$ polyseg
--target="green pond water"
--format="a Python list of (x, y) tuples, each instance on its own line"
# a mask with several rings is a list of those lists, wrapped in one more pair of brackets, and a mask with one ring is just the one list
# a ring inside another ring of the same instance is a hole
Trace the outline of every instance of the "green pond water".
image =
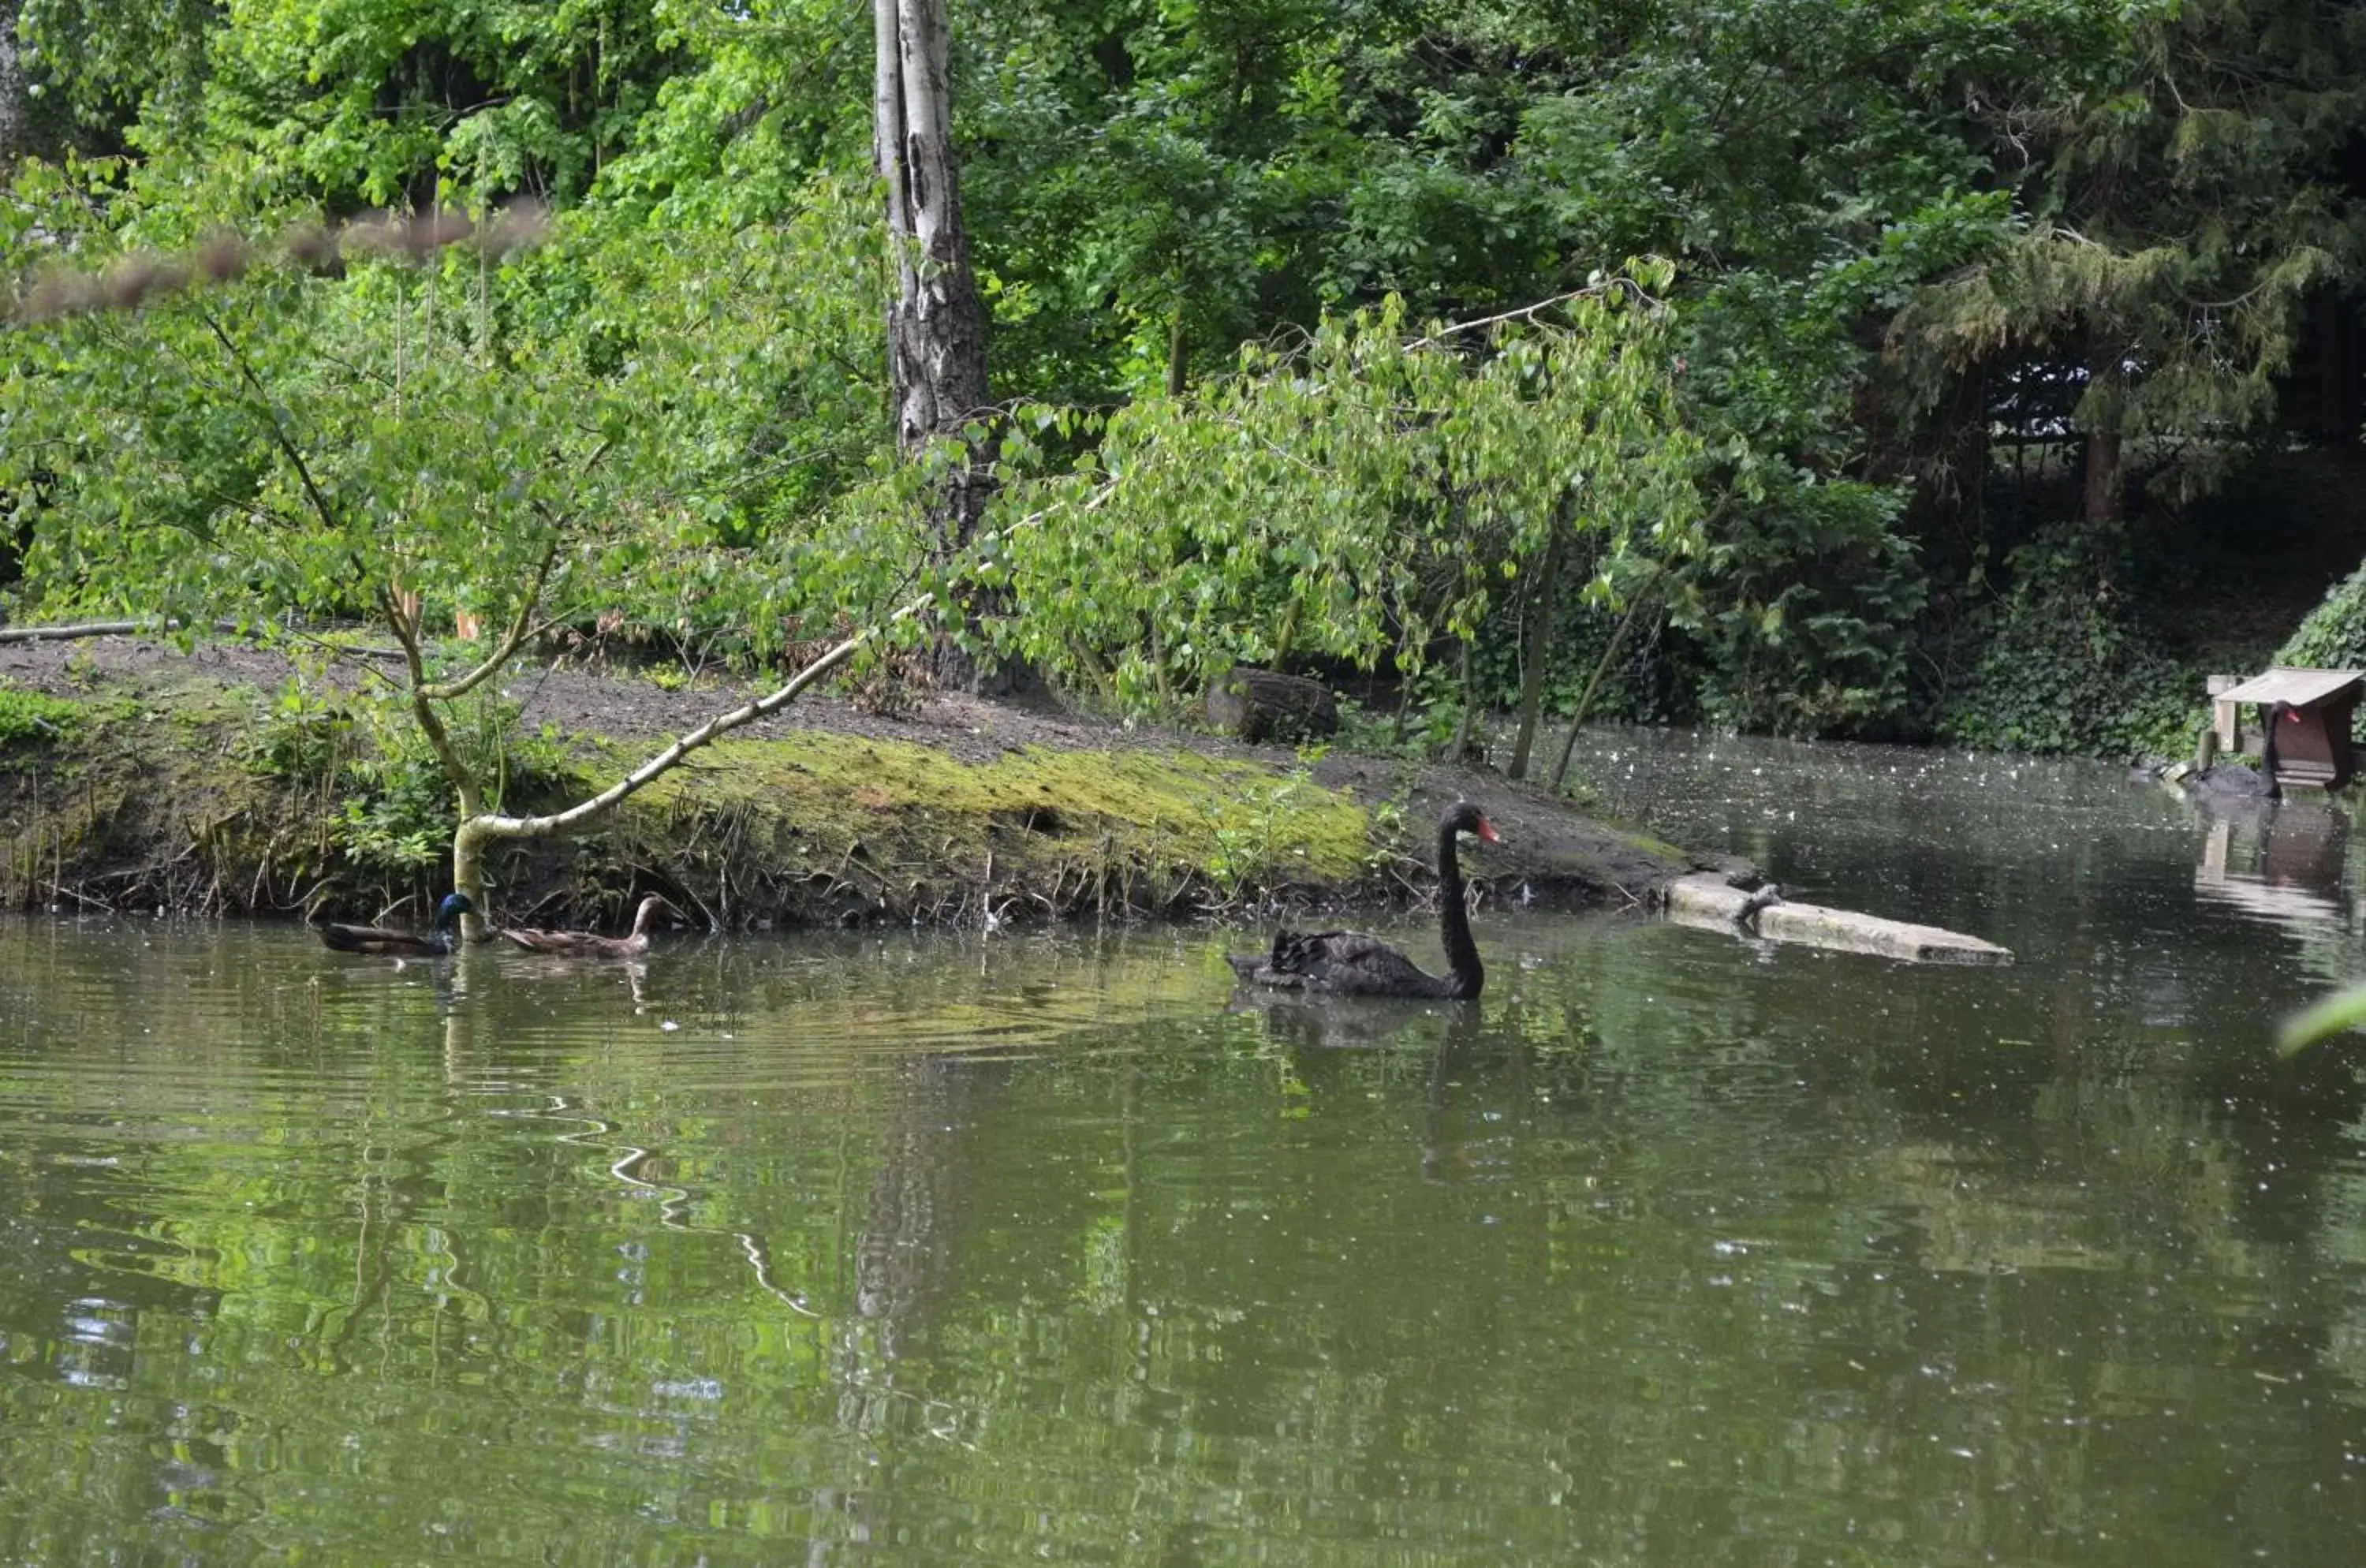
[(1259, 933), (1205, 930), (670, 938), (640, 973), (490, 952), (410, 966), (326, 953), (299, 928), (33, 917), (0, 920), (0, 1562), (37, 1564), (381, 1563), (504, 1558), (563, 1564), (2201, 1564), (2366, 1562), (2366, 1037), (2279, 1063), (2268, 1033), (2282, 1010), (2366, 967), (2346, 823), (2310, 803), (2216, 819), (2116, 770), (1613, 733), (1583, 759), (1606, 802), (1673, 840), (1754, 855), (1802, 897), (1958, 927), (2014, 947), (2012, 969), (1948, 970), (1766, 946), (1629, 918), (1483, 910), (1491, 983), (1480, 1005), (1240, 1006), (1220, 954)]

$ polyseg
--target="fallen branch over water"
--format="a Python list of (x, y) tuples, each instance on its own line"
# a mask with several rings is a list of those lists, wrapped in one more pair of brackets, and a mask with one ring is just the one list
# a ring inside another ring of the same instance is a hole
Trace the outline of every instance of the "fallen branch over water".
[[(1756, 910), (1747, 929), (1766, 939), (1832, 950), (1869, 953), (1916, 962), (1990, 965), (2012, 963), (2011, 951), (1982, 939), (1927, 925), (1894, 920), (1845, 909), (1786, 901), (1767, 904)], [(1674, 923), (1739, 934), (1746, 929), (1738, 921), (1752, 896), (1716, 873), (1700, 873), (1678, 878), (1665, 886), (1666, 912)]]
[[(482, 904), (482, 852), (495, 842), (564, 837), (587, 826), (682, 763), (690, 753), (726, 734), (783, 708), (877, 637), (928, 608), (933, 599), (924, 595), (879, 623), (839, 642), (773, 692), (710, 719), (674, 741), (607, 788), (561, 811), (531, 818), (480, 812), (465, 818), (456, 832), (454, 847), (454, 886)], [(467, 919), (468, 929), (479, 924), (473, 915)], [(469, 940), (479, 940), (476, 929), (469, 929)], [(488, 661), (488, 670), (498, 666), (498, 659)], [(727, 916), (727, 884), (724, 893)]]

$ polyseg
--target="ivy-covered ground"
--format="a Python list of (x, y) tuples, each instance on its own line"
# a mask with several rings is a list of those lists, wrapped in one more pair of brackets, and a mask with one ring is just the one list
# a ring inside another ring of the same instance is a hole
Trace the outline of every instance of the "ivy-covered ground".
[[(522, 923), (611, 922), (644, 891), (660, 891), (719, 929), (870, 920), (945, 923), (1215, 914), (1418, 901), (1430, 893), (1429, 826), (1444, 802), (1464, 795), (1484, 805), (1506, 840), (1471, 867), (1489, 893), (1568, 904), (1625, 903), (1696, 863), (1681, 851), (1599, 825), (1565, 804), (1484, 772), (1328, 751), (1246, 747), (1200, 733), (1106, 727), (1054, 709), (934, 694), (884, 714), (835, 696), (811, 699), (702, 753), (579, 840), (525, 849), (495, 867), (495, 918)], [(366, 659), (307, 669), (277, 652), (226, 641), (182, 652), (148, 638), (0, 645), (0, 902), (207, 913), (416, 915), (434, 894), (451, 834), (443, 795), (371, 730)], [(495, 707), (514, 807), (535, 807), (610, 780), (662, 741), (749, 694), (731, 679), (548, 666), (521, 670)]]

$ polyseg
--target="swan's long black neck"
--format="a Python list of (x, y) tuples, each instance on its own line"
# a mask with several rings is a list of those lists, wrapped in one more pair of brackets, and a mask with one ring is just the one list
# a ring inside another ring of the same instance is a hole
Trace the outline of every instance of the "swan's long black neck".
[(1447, 996), (1458, 999), (1477, 998), (1484, 983), (1484, 968), (1470, 928), (1457, 846), (1458, 829), (1455, 826), (1441, 826), (1436, 847), (1436, 863), (1440, 879), (1441, 925), (1444, 948), (1449, 969)]

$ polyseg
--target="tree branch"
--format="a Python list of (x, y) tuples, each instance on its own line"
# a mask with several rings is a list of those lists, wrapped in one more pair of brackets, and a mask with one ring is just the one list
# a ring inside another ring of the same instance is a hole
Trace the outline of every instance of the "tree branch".
[(0, 643), (78, 639), (103, 636), (149, 634), (172, 629), (177, 623), (168, 619), (162, 622), (152, 620), (122, 620), (59, 625), (0, 627)]
[(295, 470), (310, 502), (323, 525), (332, 530), (339, 529), (339, 520), (283, 422), (268, 390), (235, 343), (212, 313), (200, 308), (197, 315), (224, 348), (240, 378), (250, 387), (261, 404), (261, 411), (269, 424), (275, 443)]
[(1621, 617), (1580, 695), (1565, 738), (1546, 788), (1557, 796), (1562, 789), (1575, 746), (1599, 689), (1629, 631), (1668, 570), (1665, 560), (1655, 563), (1651, 578), (1639, 589)]
[(421, 685), (420, 695), (434, 700), (453, 701), (466, 694), (503, 668), (536, 628), (535, 613), (564, 537), (556, 531), (536, 569), (535, 577), (503, 640), (473, 670), (451, 683)]
[(1514, 320), (1529, 319), (1543, 311), (1575, 299), (1597, 296), (1611, 291), (1623, 292), (1645, 305), (1656, 305), (1661, 302), (1624, 274), (1609, 278), (1597, 287), (1572, 290), (1496, 314), (1469, 321), (1444, 324), (1432, 335), (1408, 341), (1403, 346), (1407, 350), (1435, 346), (1452, 335)]
[(923, 612), (933, 600), (925, 594), (896, 611), (888, 620), (839, 642), (776, 690), (740, 707), (717, 716), (676, 740), (607, 789), (564, 810), (538, 817), (523, 818), (489, 814), (473, 814), (461, 827), (463, 836), (495, 840), (546, 837), (569, 832), (614, 807), (677, 765), (685, 756), (727, 733), (783, 708), (889, 627)]
[(464, 819), (476, 814), (481, 805), (479, 781), (456, 750), (429, 694), (420, 641), (410, 617), (401, 606), (391, 584), (382, 584), (376, 590), (380, 608), (402, 649), (412, 714), (458, 796)]

